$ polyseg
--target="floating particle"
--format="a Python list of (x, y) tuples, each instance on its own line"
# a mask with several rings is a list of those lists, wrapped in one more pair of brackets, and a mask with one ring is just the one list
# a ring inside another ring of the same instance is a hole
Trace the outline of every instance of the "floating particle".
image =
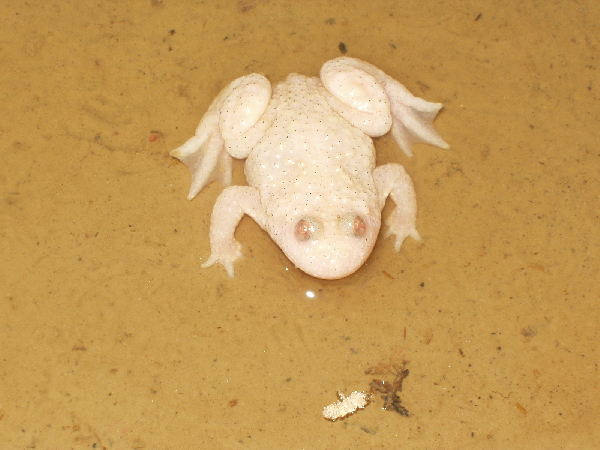
[(370, 397), (366, 392), (354, 391), (347, 397), (339, 390), (337, 393), (340, 400), (329, 405), (323, 409), (323, 414), (325, 418), (334, 421), (337, 419), (343, 418), (354, 413), (359, 409), (363, 408), (369, 403)]

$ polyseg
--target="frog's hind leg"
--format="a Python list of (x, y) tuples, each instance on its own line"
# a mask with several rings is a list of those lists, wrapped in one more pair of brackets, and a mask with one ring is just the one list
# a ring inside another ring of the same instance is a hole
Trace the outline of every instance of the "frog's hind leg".
[(393, 136), (405, 154), (412, 156), (412, 144), (417, 143), (427, 143), (443, 148), (448, 148), (448, 144), (442, 139), (433, 126), (433, 120), (443, 104), (429, 102), (414, 96), (401, 84), (376, 67), (362, 60), (346, 57), (340, 57), (323, 64), (320, 76), (325, 88), (331, 95), (328, 100), (333, 109), (352, 124), (372, 137), (386, 134), (391, 128)]
[(440, 103), (433, 103), (412, 95), (401, 83), (386, 75), (385, 89), (390, 101), (391, 110), (393, 119), (391, 131), (393, 137), (403, 151), (408, 156), (412, 156), (412, 145), (415, 143), (424, 143), (433, 145), (442, 148), (449, 148), (449, 146), (441, 137), (435, 129), (433, 121), (439, 111), (444, 106)]
[(232, 178), (232, 158), (225, 149), (223, 140), (218, 133), (212, 133), (204, 138), (196, 135), (191, 138), (181, 146), (171, 152), (171, 155), (177, 158), (187, 166), (191, 175), (191, 184), (188, 196), (188, 200), (192, 199), (207, 185), (213, 181), (218, 180), (222, 182), (225, 186), (230, 186)]
[(226, 186), (231, 185), (232, 173), (232, 157), (245, 158), (264, 133), (270, 122), (261, 118), (264, 114), (271, 97), (271, 85), (263, 75), (251, 74), (237, 79), (224, 88), (214, 100), (198, 125), (195, 135), (181, 146), (171, 152), (171, 155), (182, 161), (190, 171), (192, 179), (188, 199), (192, 199), (210, 182), (219, 180)]

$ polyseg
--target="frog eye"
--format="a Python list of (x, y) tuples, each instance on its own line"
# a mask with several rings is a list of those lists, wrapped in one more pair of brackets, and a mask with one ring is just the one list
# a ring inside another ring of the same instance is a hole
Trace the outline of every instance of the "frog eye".
[(340, 225), (342, 229), (347, 234), (351, 234), (357, 237), (361, 237), (365, 235), (366, 229), (366, 224), (362, 218), (357, 215), (350, 214), (345, 216), (340, 219)]
[(298, 221), (296, 225), (294, 230), (295, 236), (298, 241), (306, 241), (312, 238), (314, 234), (320, 230), (320, 223), (313, 218), (307, 217)]
[(366, 225), (362, 218), (359, 216), (355, 216), (354, 220), (353, 221), (353, 231), (355, 236), (357, 237), (361, 237), (365, 234), (366, 230)]

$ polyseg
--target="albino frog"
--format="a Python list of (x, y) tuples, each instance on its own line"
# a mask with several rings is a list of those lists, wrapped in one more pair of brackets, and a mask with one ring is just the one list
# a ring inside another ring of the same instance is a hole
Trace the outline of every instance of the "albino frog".
[[(371, 64), (354, 58), (340, 57), (324, 63), (319, 78), (292, 74), (272, 89), (270, 82), (261, 74), (252, 74), (237, 78), (219, 93), (200, 122), (194, 137), (170, 153), (189, 167), (192, 180), (188, 199), (193, 199), (210, 181), (219, 180), (226, 186), (215, 203), (211, 219), (210, 232), (211, 255), (202, 267), (222, 263), (230, 277), (234, 277), (234, 262), (242, 256), (240, 243), (234, 237), (235, 230), (244, 213), (249, 215), (268, 233), (294, 265), (311, 276), (326, 279), (336, 279), (350, 275), (362, 265), (371, 253), (381, 227), (381, 212), (388, 195), (396, 204), (387, 222), (389, 234), (395, 235), (395, 250), (399, 251), (405, 236), (421, 239), (415, 227), (416, 200), (412, 181), (400, 164), (375, 165), (375, 150), (371, 137), (380, 136), (390, 131), (404, 153), (410, 156), (412, 143), (423, 142), (445, 148), (449, 147), (434, 129), (433, 120), (442, 105), (415, 97), (402, 85)], [(246, 158), (245, 175), (249, 186), (231, 186), (232, 158)]]

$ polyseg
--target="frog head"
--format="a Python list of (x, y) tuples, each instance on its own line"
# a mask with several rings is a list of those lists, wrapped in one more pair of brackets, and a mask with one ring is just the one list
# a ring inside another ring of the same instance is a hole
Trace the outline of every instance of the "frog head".
[(294, 265), (309, 275), (323, 279), (336, 279), (345, 277), (353, 273), (363, 265), (374, 247), (381, 225), (381, 216), (380, 211), (355, 203), (354, 208), (342, 207), (314, 208), (310, 211), (297, 210), (291, 214), (271, 216), (274, 220), (269, 227), (270, 235)]

